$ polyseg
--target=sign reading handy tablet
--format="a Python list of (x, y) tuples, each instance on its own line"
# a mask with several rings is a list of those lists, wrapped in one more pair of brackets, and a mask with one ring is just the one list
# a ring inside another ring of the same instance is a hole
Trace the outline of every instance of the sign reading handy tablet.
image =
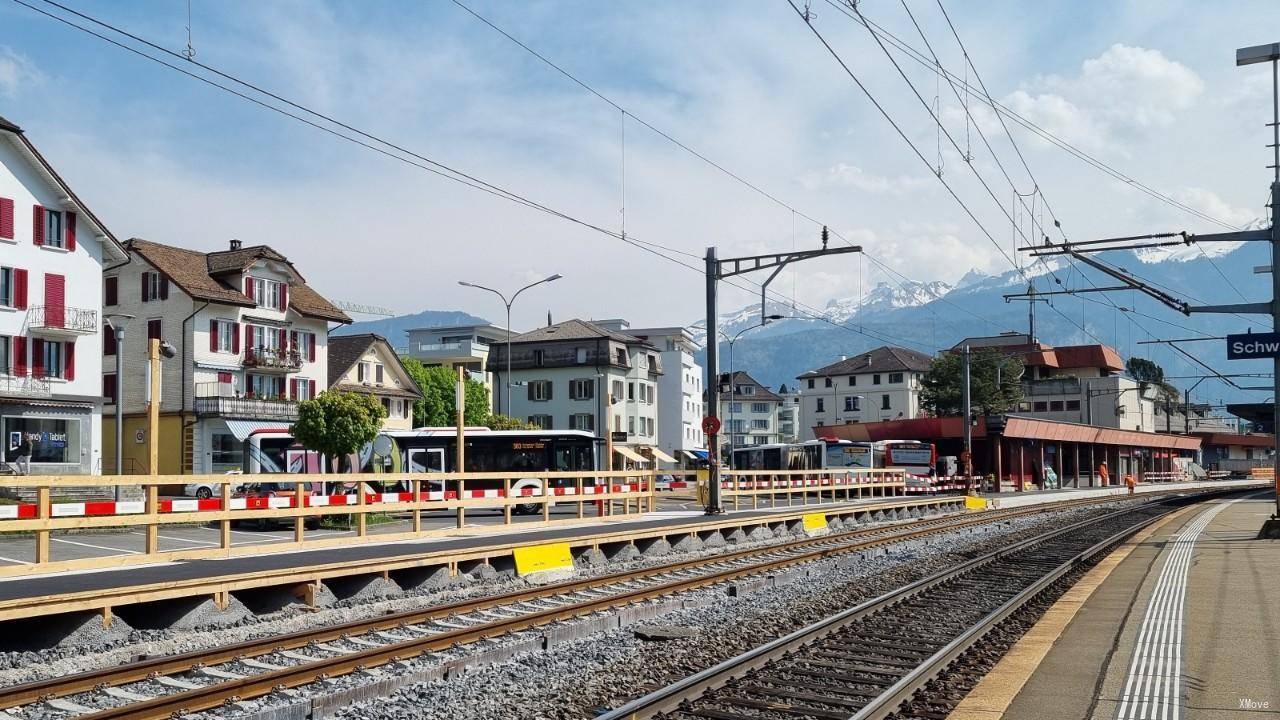
[(1227, 360), (1274, 358), (1280, 356), (1280, 332), (1235, 334), (1227, 336)]

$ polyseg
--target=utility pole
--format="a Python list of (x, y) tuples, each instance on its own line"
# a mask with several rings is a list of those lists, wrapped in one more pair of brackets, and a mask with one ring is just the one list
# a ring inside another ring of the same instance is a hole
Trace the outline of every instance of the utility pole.
[(971, 489), (972, 477), (972, 422), (971, 375), (971, 355), (970, 346), (966, 344), (963, 349), (962, 358), (963, 378), (962, 401), (962, 413), (964, 421), (964, 470), (966, 477), (966, 492)]
[[(705, 512), (709, 515), (722, 513), (720, 478), (721, 463), (718, 437), (719, 417), (720, 376), (718, 362), (718, 281), (760, 270), (774, 269), (761, 287), (761, 312), (762, 324), (767, 321), (767, 287), (785, 266), (793, 262), (831, 255), (861, 252), (861, 246), (828, 248), (829, 230), (824, 226), (821, 233), (822, 249), (719, 259), (716, 247), (708, 247), (705, 258), (707, 379), (705, 384), (708, 404), (707, 416), (702, 423), (708, 437), (708, 491)], [(713, 433), (706, 428), (717, 429)]]
[[(1025, 293), (1005, 294), (1004, 298), (1007, 304), (1013, 300), (1026, 300), (1028, 304), (1028, 337), (1031, 344), (1036, 343), (1035, 322), (1035, 307), (1037, 303), (1051, 304), (1050, 300), (1041, 296), (1047, 294), (1051, 295), (1060, 293), (1039, 293), (1035, 287), (1034, 282), (1029, 282)], [(1115, 289), (1129, 289), (1125, 287)]]

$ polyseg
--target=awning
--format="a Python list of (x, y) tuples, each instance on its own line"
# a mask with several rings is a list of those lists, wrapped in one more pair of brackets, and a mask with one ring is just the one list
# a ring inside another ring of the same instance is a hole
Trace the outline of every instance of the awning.
[(678, 462), (675, 458), (667, 454), (659, 448), (655, 447), (651, 447), (650, 450), (655, 459), (665, 462), (674, 463)]
[(614, 445), (613, 451), (635, 462), (649, 462), (649, 460), (638, 454), (626, 447)]
[(691, 452), (695, 459), (705, 461), (709, 459), (709, 452), (706, 450), (693, 450), (686, 452)]
[(224, 421), (232, 435), (239, 441), (243, 441), (256, 431), (267, 431), (288, 433), (289, 429), (289, 424), (276, 421), (242, 420), (228, 419)]

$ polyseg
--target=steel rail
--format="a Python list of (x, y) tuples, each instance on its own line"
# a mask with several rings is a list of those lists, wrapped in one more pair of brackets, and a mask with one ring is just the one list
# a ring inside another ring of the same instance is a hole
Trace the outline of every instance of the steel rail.
[[(552, 584), (313, 629), (141, 661), (121, 668), (107, 668), (0, 689), (0, 710), (143, 680), (160, 675), (171, 675), (206, 666), (302, 647), (315, 643), (519, 603), (660, 576), (710, 564), (730, 563), (754, 556), (784, 553), (818, 545), (818, 549), (727, 569), (692, 578), (679, 579), (546, 610), (449, 631), (403, 643), (390, 644), (199, 688), (81, 716), (85, 718), (168, 718), (173, 714), (217, 707), (230, 697), (245, 698), (266, 694), (280, 687), (289, 687), (481, 639), (681, 591), (697, 589), (824, 558), (1042, 512), (1045, 505), (988, 512), (970, 516), (945, 516), (914, 523), (905, 532), (898, 527), (867, 528), (662, 565)], [(1115, 497), (1100, 497), (1054, 503), (1053, 509), (1112, 503)], [(1171, 488), (1150, 495), (1187, 492)]]
[[(609, 712), (597, 716), (596, 720), (643, 720), (678, 710), (682, 705), (791, 653), (844, 627), (896, 605), (913, 596), (949, 582), (1010, 555), (1042, 544), (1085, 527), (1134, 512), (1137, 508), (1127, 508), (1051, 531), (962, 563), (830, 616), (633, 700)], [(993, 628), (1049, 585), (1062, 577), (1079, 563), (1167, 514), (1163, 514), (1135, 523), (1065, 561), (940, 650), (853, 716), (850, 720), (879, 720), (894, 713), (899, 706)], [(1236, 489), (1196, 494), (1197, 498), (1204, 500)], [(1145, 507), (1169, 501), (1162, 499), (1141, 506)]]

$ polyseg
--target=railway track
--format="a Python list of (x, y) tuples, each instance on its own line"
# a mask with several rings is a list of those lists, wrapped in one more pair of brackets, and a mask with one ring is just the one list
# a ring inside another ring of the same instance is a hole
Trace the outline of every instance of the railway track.
[[(228, 645), (0, 689), (0, 713), (19, 718), (166, 719), (218, 707), (231, 700), (242, 700), (450, 648), (671, 594), (699, 589), (830, 557), (1046, 511), (1041, 506), (969, 515), (929, 518), (902, 525), (864, 529), (682, 561), (660, 566), (580, 579)], [(1106, 503), (1105, 498), (1056, 503), (1055, 509)]]
[(782, 718), (833, 720), (877, 720), (891, 716), (991, 630), (1056, 583), (1151, 522), (1176, 509), (1177, 503), (1163, 502), (1124, 509), (1047, 532), (998, 551), (989, 553), (838, 613), (636, 699), (600, 716), (598, 720), (638, 720), (658, 717), (667, 720), (754, 720)]

